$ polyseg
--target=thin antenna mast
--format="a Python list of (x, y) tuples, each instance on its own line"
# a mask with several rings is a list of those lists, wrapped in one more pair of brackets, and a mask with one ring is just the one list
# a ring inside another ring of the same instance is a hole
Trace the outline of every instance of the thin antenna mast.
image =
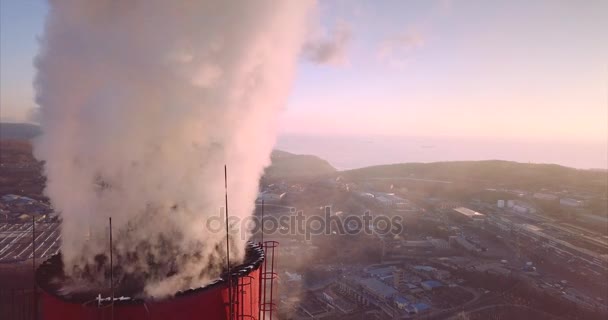
[(111, 300), (111, 319), (114, 319), (114, 292), (113, 271), (113, 258), (112, 237), (112, 219), (113, 218), (109, 217), (109, 226), (110, 246), (110, 268)]
[[(261, 208), (261, 236), (260, 247), (263, 251), (264, 249), (264, 199), (262, 199)], [(260, 269), (260, 277), (259, 292), (259, 296), (261, 299), (262, 295), (262, 291), (264, 286), (265, 289), (265, 282), (263, 287), (262, 283), (264, 281), (265, 273), (264, 275), (265, 269), (263, 272), (263, 266), (261, 266)], [(265, 308), (264, 302), (260, 303), (258, 307), (258, 319), (262, 319), (262, 309)]]
[(34, 319), (37, 319), (37, 310), (36, 281), (36, 256), (35, 258), (36, 250), (36, 240), (35, 217), (33, 214), (32, 219), (32, 249), (33, 277), (33, 305)]
[(224, 168), (225, 188), (225, 213), (226, 235), (226, 249), (227, 255), (226, 255), (228, 274), (228, 282), (229, 308), (229, 312), (230, 320), (234, 319), (233, 318), (232, 283), (232, 278), (230, 260), (229, 230), (228, 207), (227, 179), (227, 167), (225, 164)]

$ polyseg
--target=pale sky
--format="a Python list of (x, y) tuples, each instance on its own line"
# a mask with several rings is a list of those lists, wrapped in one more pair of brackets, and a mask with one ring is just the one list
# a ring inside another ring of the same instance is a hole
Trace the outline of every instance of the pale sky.
[[(516, 139), (608, 143), (608, 0), (565, 1), (556, 0), (488, 1), (459, 0), (447, 1), (321, 1), (313, 38), (326, 40), (328, 47), (320, 54), (303, 52), (288, 105), (281, 118), (280, 129), (283, 134), (338, 135), (374, 135), (444, 137), (481, 137), (489, 139)], [(36, 37), (41, 34), (47, 6), (42, 0), (2, 0), (0, 22), (0, 115), (3, 121), (23, 121), (34, 104), (32, 84), (34, 73), (32, 61), (38, 49)]]

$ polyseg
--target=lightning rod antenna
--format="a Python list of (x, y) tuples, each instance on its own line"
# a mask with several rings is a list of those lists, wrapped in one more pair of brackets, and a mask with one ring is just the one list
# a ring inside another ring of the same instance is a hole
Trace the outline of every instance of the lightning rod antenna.
[(114, 290), (113, 271), (113, 250), (112, 245), (113, 247), (112, 238), (112, 219), (113, 218), (109, 217), (109, 229), (110, 251), (110, 273), (111, 295), (111, 319), (114, 319)]
[(226, 255), (228, 274), (228, 284), (229, 306), (229, 315), (231, 320), (233, 319), (232, 283), (232, 278), (230, 260), (230, 253), (229, 234), (228, 203), (227, 180), (227, 167), (225, 164), (224, 168), (225, 188), (225, 214), (226, 236)]

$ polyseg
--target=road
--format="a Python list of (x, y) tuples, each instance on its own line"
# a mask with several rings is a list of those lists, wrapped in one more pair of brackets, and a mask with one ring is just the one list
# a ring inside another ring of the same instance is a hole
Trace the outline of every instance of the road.
[[(503, 307), (514, 308), (518, 308), (523, 309), (542, 314), (547, 317), (553, 319), (562, 319), (546, 312), (541, 310), (535, 309), (528, 306), (515, 304), (493, 304), (489, 305), (480, 307), (474, 309), (466, 310), (464, 311), (468, 314), (479, 312), (490, 309)], [(459, 315), (457, 314), (445, 319), (448, 320), (455, 320), (459, 319)]]

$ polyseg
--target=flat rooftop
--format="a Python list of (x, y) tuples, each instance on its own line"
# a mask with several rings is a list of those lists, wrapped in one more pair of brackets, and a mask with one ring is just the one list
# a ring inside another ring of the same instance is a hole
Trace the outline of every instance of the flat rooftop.
[(374, 278), (368, 278), (366, 279), (362, 279), (358, 282), (368, 290), (379, 296), (386, 298), (388, 298), (396, 294), (399, 294), (397, 290), (393, 288)]
[(484, 217), (484, 214), (480, 213), (470, 209), (463, 207), (459, 207), (454, 209), (454, 211), (455, 211), (470, 218), (480, 218)]

